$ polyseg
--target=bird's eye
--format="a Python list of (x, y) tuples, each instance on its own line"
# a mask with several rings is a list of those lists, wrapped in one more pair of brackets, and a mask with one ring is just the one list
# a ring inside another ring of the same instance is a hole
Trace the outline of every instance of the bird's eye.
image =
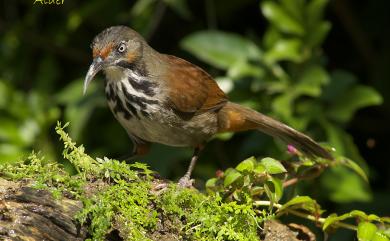
[(118, 49), (117, 47), (118, 52), (123, 53), (126, 49), (126, 44), (125, 43), (121, 43), (118, 47)]

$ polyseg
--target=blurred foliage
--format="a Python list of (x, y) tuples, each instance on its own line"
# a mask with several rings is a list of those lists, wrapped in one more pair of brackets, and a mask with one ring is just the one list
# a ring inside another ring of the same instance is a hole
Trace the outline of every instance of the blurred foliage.
[[(320, 48), (331, 27), (330, 23), (322, 18), (327, 1), (322, 0), (302, 1), (265, 1), (261, 3), (261, 11), (270, 24), (263, 37), (262, 43), (259, 47), (249, 39), (241, 36), (219, 31), (200, 31), (187, 36), (182, 42), (182, 47), (209, 64), (226, 71), (227, 74), (216, 79), (234, 84), (225, 90), (234, 98), (251, 107), (272, 115), (295, 128), (325, 141), (335, 148), (336, 153), (348, 156), (355, 160), (361, 165), (367, 168), (349, 134), (342, 128), (352, 117), (359, 108), (380, 104), (382, 100), (381, 96), (371, 87), (358, 84), (354, 76), (346, 71), (338, 70), (330, 72), (326, 70), (324, 56)], [(365, 201), (370, 200), (370, 194), (362, 181), (352, 173), (345, 169), (339, 168), (326, 173), (323, 177), (323, 188), (327, 189), (332, 200), (340, 202), (347, 202), (356, 200)], [(344, 189), (339, 187), (345, 184), (347, 189), (351, 186), (357, 187), (346, 195)], [(246, 83), (245, 88), (234, 87), (236, 83), (242, 84)], [(286, 147), (279, 145), (281, 151)], [(331, 185), (333, 179), (336, 185)]]
[[(82, 96), (82, 82), (90, 61), (90, 41), (100, 31), (110, 25), (125, 24), (139, 31), (157, 50), (183, 57), (203, 67), (213, 75), (232, 100), (251, 107), (276, 118), (335, 148), (336, 153), (351, 158), (350, 167), (359, 164), (379, 188), (377, 193), (372, 193), (369, 187), (358, 174), (344, 165), (324, 171), (317, 181), (307, 181), (290, 190), (291, 194), (311, 194), (317, 201), (326, 203), (335, 209), (344, 209), (343, 203), (349, 204), (359, 202), (375, 201), (378, 205), (366, 205), (366, 209), (381, 208), (385, 212), (390, 212), (387, 204), (390, 200), (387, 188), (389, 184), (385, 177), (390, 168), (387, 162), (389, 106), (388, 95), (388, 67), (390, 52), (386, 40), (389, 34), (373, 20), (384, 22), (388, 15), (384, 10), (388, 3), (382, 0), (381, 4), (366, 3), (367, 8), (345, 10), (346, 1), (308, 0), (228, 0), (213, 0), (197, 1), (185, 0), (91, 1), (79, 3), (65, 0), (65, 4), (58, 6), (37, 6), (28, 1), (4, 1), (0, 7), (0, 141), (0, 162), (13, 162), (25, 156), (31, 149), (42, 150), (49, 159), (59, 159), (58, 146), (51, 130), (58, 118), (71, 122), (70, 133), (75, 139), (84, 143), (93, 155), (120, 157), (131, 152), (131, 142), (106, 107), (101, 81), (95, 81), (86, 96)], [(281, 160), (289, 158), (285, 145), (257, 132), (234, 134), (226, 133), (212, 140), (204, 151), (195, 171), (195, 176), (204, 180), (213, 176), (218, 167), (225, 169), (250, 156), (271, 156)], [(138, 159), (150, 164), (164, 176), (175, 178), (183, 174), (192, 150), (154, 145), (150, 154)], [(371, 54), (367, 42), (361, 41), (369, 32), (377, 45), (377, 55)], [(357, 30), (348, 18), (354, 10), (367, 33)], [(352, 44), (336, 34), (346, 32), (339, 25), (345, 23), (349, 34), (353, 35)], [(369, 140), (382, 148), (376, 154), (367, 148)], [(354, 43), (362, 53), (363, 65), (358, 63), (360, 56), (355, 53)], [(374, 87), (382, 93), (384, 104), (378, 109), (364, 108), (381, 104), (383, 100)], [(333, 16), (343, 9), (341, 22)], [(354, 69), (358, 76), (346, 69)], [(363, 149), (367, 163), (361, 155)]]
[(55, 155), (48, 137), (50, 132), (50, 127), (53, 122), (59, 118), (60, 114), (59, 108), (45, 101), (45, 96), (33, 91), (26, 94), (24, 92), (17, 90), (4, 81), (0, 81), (0, 127), (0, 160), (5, 161), (15, 161), (31, 152), (31, 147), (34, 146), (38, 149), (44, 149), (48, 155)]

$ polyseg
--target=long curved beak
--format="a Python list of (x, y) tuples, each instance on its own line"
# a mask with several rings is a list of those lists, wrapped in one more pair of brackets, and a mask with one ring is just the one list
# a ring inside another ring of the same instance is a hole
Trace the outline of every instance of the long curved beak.
[(84, 81), (83, 95), (85, 95), (85, 94), (90, 83), (92, 81), (96, 74), (102, 70), (104, 66), (104, 62), (102, 58), (99, 56), (95, 58), (94, 58), (92, 63), (90, 66)]

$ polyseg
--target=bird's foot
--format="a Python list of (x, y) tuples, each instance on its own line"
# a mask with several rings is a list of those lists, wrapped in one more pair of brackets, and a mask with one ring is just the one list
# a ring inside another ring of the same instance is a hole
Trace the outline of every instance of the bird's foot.
[(194, 179), (189, 179), (191, 178), (187, 175), (186, 175), (182, 177), (181, 177), (178, 182), (179, 186), (185, 188), (191, 188), (193, 187)]

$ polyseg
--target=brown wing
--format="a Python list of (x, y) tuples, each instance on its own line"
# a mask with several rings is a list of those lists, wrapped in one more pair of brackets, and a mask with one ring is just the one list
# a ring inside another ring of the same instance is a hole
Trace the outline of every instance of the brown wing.
[(189, 62), (177, 57), (169, 55), (165, 55), (164, 58), (167, 58), (168, 66), (168, 70), (165, 75), (165, 77), (169, 82), (168, 91), (169, 99), (168, 104), (176, 111), (185, 114), (187, 113), (195, 115), (206, 111), (220, 108), (227, 102), (227, 98), (224, 92), (219, 87), (213, 78), (203, 70), (197, 66), (192, 64)]

